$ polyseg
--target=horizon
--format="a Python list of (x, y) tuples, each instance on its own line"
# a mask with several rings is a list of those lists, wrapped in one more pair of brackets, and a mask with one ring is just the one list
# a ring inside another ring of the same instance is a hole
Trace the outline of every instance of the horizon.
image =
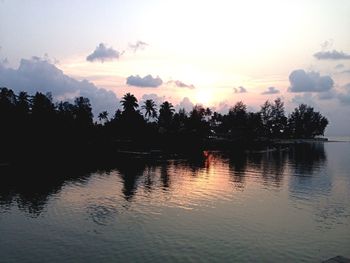
[(0, 84), (17, 92), (23, 90), (30, 93), (51, 91), (56, 100), (64, 100), (79, 95), (88, 97), (96, 111), (106, 110), (110, 112), (118, 108), (121, 97), (129, 91), (141, 101), (151, 97), (159, 104), (166, 100), (187, 109), (198, 103), (224, 112), (238, 101), (243, 101), (251, 111), (257, 111), (264, 101), (282, 97), (289, 114), (300, 102), (310, 105), (329, 119), (330, 123), (325, 136), (350, 135), (350, 123), (348, 118), (350, 111), (350, 38), (345, 25), (350, 24), (350, 2), (339, 0), (310, 2), (300, 1), (289, 2), (269, 1), (262, 3), (258, 1), (222, 1), (190, 2), (152, 1), (145, 3), (141, 1), (117, 2), (105, 1), (96, 6), (94, 1), (76, 2), (63, 1), (50, 3), (11, 1), (0, 1), (0, 32), (3, 37), (0, 43)]

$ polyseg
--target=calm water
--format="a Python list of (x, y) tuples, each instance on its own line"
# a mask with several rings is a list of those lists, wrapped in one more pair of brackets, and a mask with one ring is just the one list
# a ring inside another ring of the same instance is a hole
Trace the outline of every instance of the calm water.
[[(330, 142), (323, 144), (302, 145), (280, 153), (272, 153), (229, 156), (221, 153), (209, 153), (193, 160), (161, 160), (150, 163), (134, 160), (132, 164), (123, 162), (110, 169), (86, 172), (55, 167), (45, 170), (25, 172), (1, 171), (0, 198), (0, 262), (189, 262), (222, 262), (226, 261), (245, 262), (318, 262), (337, 255), (350, 256), (350, 142)], [(48, 178), (65, 178), (52, 180)]]

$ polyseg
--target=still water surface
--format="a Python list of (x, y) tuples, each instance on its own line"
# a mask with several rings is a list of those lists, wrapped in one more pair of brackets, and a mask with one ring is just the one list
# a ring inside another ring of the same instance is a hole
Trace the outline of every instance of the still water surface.
[[(111, 168), (84, 172), (78, 170), (51, 168), (34, 172), (2, 171), (0, 189), (0, 262), (228, 262), (318, 262), (337, 255), (350, 256), (350, 142), (330, 142), (323, 144), (312, 144), (300, 145), (279, 153), (258, 153), (246, 155), (229, 155), (221, 153), (210, 153), (194, 159), (162, 160), (147, 162), (135, 160), (130, 164), (124, 161)], [(49, 178), (62, 178), (53, 180)]]

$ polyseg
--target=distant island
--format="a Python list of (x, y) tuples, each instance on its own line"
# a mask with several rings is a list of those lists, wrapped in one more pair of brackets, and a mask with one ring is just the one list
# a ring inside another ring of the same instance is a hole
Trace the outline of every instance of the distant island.
[(148, 152), (190, 152), (205, 149), (221, 149), (230, 150), (252, 148), (267, 145), (273, 141), (295, 139), (311, 139), (323, 134), (328, 124), (328, 119), (308, 105), (300, 104), (287, 118), (283, 102), (279, 97), (272, 102), (267, 101), (263, 104), (258, 112), (249, 112), (246, 105), (240, 101), (231, 107), (227, 114), (222, 114), (200, 105), (195, 105), (190, 112), (180, 109), (176, 112), (173, 105), (168, 100), (158, 105), (151, 99), (145, 101), (140, 106), (136, 97), (129, 93), (125, 94), (121, 101), (122, 109), (117, 109), (114, 116), (109, 116), (107, 111), (103, 111), (94, 119), (89, 99), (84, 97), (76, 97), (73, 103), (68, 101), (54, 102), (51, 95), (38, 92), (31, 97), (25, 92), (14, 93), (10, 88), (0, 88), (0, 121), (1, 125), (0, 134), (1, 145), (0, 154), (0, 163), (37, 162), (56, 160), (68, 160), (74, 162), (84, 162), (96, 159), (113, 158), (114, 154), (127, 151)]

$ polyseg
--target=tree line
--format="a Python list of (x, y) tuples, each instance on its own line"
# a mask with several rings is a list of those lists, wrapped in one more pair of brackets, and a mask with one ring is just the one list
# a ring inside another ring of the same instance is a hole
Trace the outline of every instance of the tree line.
[(1, 125), (0, 136), (2, 147), (0, 158), (24, 156), (28, 156), (31, 152), (50, 153), (54, 151), (71, 155), (92, 149), (104, 152), (112, 147), (117, 148), (128, 148), (136, 147), (148, 149), (157, 148), (169, 148), (194, 147), (198, 146), (205, 140), (225, 140), (241, 142), (245, 141), (250, 142), (262, 139), (289, 138), (312, 138), (319, 135), (323, 135), (328, 122), (326, 118), (309, 106), (301, 104), (290, 114), (286, 116), (283, 100), (279, 98), (264, 103), (258, 112), (249, 112), (246, 105), (240, 101), (233, 105), (226, 114), (222, 114), (197, 104), (187, 113), (184, 108), (176, 111), (172, 103), (166, 101), (157, 106), (153, 99), (146, 100), (140, 105), (134, 94), (126, 93), (121, 100), (121, 109), (117, 109), (113, 116), (109, 116), (107, 111), (100, 112), (95, 122), (89, 98), (81, 97), (75, 98), (73, 102), (64, 101), (54, 102), (51, 95), (38, 92), (31, 96), (24, 92), (16, 93), (7, 88), (0, 88), (0, 121)]

